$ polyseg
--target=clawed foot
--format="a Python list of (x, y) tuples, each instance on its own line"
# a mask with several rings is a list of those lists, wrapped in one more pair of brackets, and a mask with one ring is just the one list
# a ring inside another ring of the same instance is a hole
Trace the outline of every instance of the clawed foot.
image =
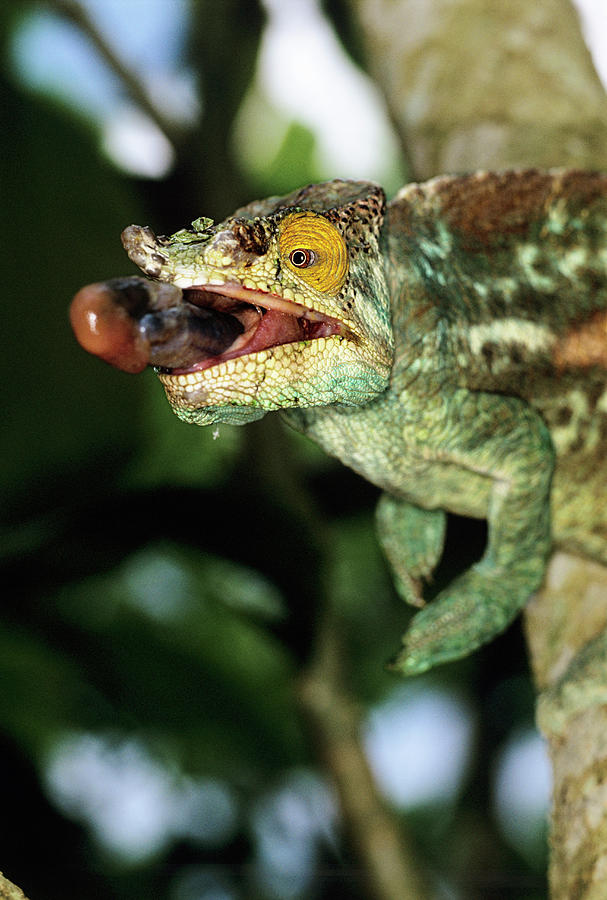
[(403, 649), (388, 667), (406, 676), (419, 674), (439, 664), (464, 657), (483, 644), (493, 639), (511, 623), (534, 589), (526, 584), (516, 583), (516, 578), (506, 585), (502, 573), (484, 570), (479, 566), (468, 571), (437, 597), (435, 601), (415, 615), (409, 628), (403, 638)]

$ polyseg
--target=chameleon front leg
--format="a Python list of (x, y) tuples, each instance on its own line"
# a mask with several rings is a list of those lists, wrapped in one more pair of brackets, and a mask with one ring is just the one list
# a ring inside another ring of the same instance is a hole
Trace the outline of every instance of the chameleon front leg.
[(379, 539), (384, 553), (390, 564), (396, 588), (399, 594), (407, 603), (419, 607), (424, 605), (422, 594), (422, 581), (430, 576), (438, 562), (443, 548), (446, 523), (446, 513), (441, 509), (426, 510), (416, 506), (399, 497), (385, 493), (381, 496), (376, 512), (376, 522)]
[(459, 390), (440, 402), (440, 417), (436, 405), (426, 409), (429, 441), (416, 449), (425, 464), (425, 487), (431, 486), (432, 506), (453, 511), (486, 516), (488, 521), (488, 543), (482, 559), (455, 580), (426, 608), (417, 613), (403, 639), (403, 648), (391, 667), (406, 675), (421, 673), (437, 664), (462, 657), (499, 634), (513, 619), (542, 580), (550, 547), (549, 495), (555, 452), (548, 431), (540, 416), (520, 399)]

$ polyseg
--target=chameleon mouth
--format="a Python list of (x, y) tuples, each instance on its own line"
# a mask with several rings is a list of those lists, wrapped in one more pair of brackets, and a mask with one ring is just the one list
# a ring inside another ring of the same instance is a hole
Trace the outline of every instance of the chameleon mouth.
[(159, 282), (137, 276), (125, 276), (85, 286), (75, 295), (70, 308), (70, 319), (77, 339), (85, 349), (121, 370), (131, 373), (141, 372), (147, 366), (153, 366), (162, 379), (190, 385), (199, 381), (203, 372), (231, 360), (251, 355), (259, 361), (262, 351), (271, 352), (273, 348), (299, 344), (333, 336), (354, 338), (343, 322), (276, 294), (231, 283), (215, 283), (180, 287), (168, 282)]
[(203, 371), (228, 360), (250, 355), (279, 346), (336, 335), (347, 336), (349, 332), (345, 325), (340, 321), (277, 295), (235, 284), (224, 283), (220, 285), (208, 284), (183, 288), (183, 300), (192, 305), (224, 316), (233, 317), (239, 324), (239, 333), (231, 345), (217, 356), (204, 356), (192, 364), (181, 367), (176, 359), (176, 365), (156, 367), (161, 374), (182, 375)]

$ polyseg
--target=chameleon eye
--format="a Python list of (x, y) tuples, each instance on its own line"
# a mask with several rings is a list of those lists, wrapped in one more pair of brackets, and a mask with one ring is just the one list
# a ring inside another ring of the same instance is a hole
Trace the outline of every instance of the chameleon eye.
[(306, 268), (314, 262), (314, 254), (311, 250), (303, 249), (298, 249), (291, 251), (289, 258), (292, 265), (298, 268)]
[(348, 273), (348, 257), (346, 241), (340, 232), (323, 216), (313, 212), (304, 211), (291, 214), (285, 218), (281, 224), (278, 238), (279, 250), (284, 266), (295, 274), (310, 287), (324, 293), (338, 293), (345, 281)]

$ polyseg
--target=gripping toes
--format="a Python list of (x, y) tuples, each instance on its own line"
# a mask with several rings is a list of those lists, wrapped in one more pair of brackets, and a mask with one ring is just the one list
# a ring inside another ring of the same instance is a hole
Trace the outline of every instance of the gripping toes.
[(441, 554), (444, 540), (446, 517), (443, 510), (428, 510), (422, 509), (404, 500), (383, 493), (377, 508), (376, 517), (378, 533), (383, 550), (391, 566), (396, 587), (400, 596), (409, 604), (420, 607), (424, 605), (422, 594), (422, 581), (430, 576)]
[(403, 638), (403, 649), (389, 667), (405, 676), (419, 674), (438, 664), (464, 657), (483, 644), (489, 642), (508, 626), (526, 602), (541, 579), (541, 571), (537, 573), (527, 572), (519, 578), (504, 578), (503, 572), (489, 571), (480, 564), (455, 580), (452, 585), (440, 594), (433, 603), (415, 615), (409, 628)]

